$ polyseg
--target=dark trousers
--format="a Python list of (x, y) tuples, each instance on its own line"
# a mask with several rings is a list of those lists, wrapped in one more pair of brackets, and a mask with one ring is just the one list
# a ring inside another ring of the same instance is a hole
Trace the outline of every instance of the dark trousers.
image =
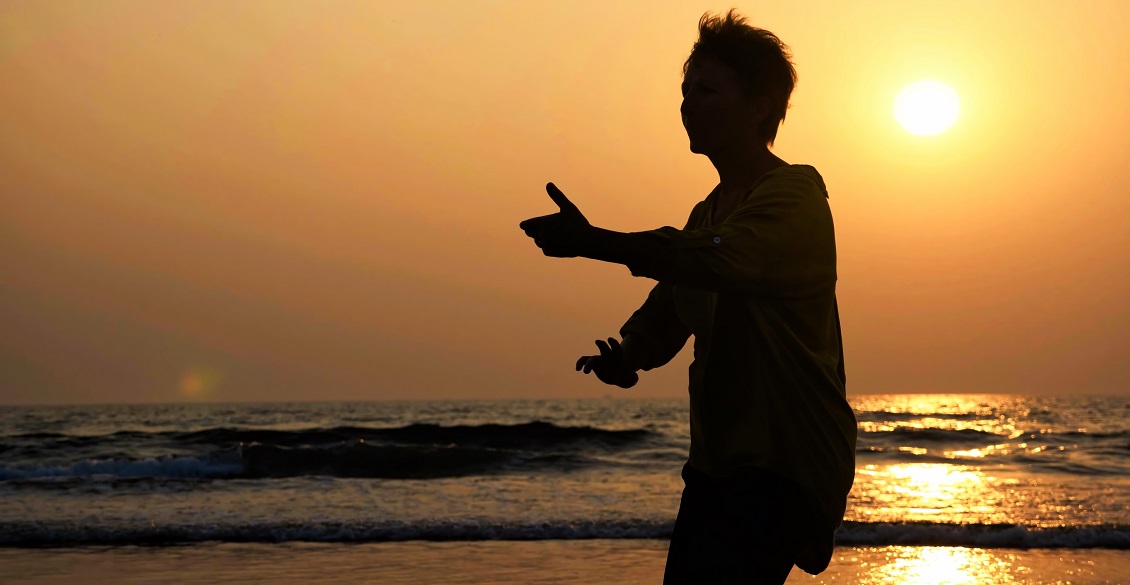
[(805, 535), (810, 533), (812, 515), (809, 505), (792, 484), (767, 472), (752, 470), (738, 478), (722, 480), (705, 475), (687, 464), (681, 473), (685, 484), (667, 558), (663, 585), (700, 584), (781, 584), (785, 582), (800, 552), (807, 544)]

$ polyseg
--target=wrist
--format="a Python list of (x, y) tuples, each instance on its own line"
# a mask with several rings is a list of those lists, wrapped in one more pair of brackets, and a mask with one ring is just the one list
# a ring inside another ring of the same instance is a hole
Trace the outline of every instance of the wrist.
[(633, 373), (637, 372), (643, 368), (645, 358), (642, 345), (637, 336), (630, 334), (623, 338), (621, 342), (621, 355), (623, 364), (626, 370)]
[(579, 230), (577, 241), (577, 255), (585, 258), (596, 259), (599, 254), (600, 244), (600, 230), (590, 224), (586, 224)]

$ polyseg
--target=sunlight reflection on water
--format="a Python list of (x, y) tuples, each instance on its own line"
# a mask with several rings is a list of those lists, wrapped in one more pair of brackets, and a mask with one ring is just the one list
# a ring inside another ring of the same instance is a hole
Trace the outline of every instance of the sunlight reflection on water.
[(900, 583), (923, 585), (1009, 584), (1018, 582), (1012, 576), (1025, 570), (998, 554), (993, 554), (985, 550), (953, 547), (893, 547), (886, 553), (887, 561), (874, 570), (861, 575), (860, 585)]
[(990, 515), (997, 511), (991, 503), (1000, 500), (1002, 495), (996, 481), (990, 481), (981, 470), (972, 467), (926, 463), (922, 464), (869, 465), (857, 471), (857, 484), (869, 486), (865, 495), (871, 509), (867, 512), (880, 516), (888, 516), (892, 520), (917, 520), (928, 519), (932, 521), (957, 522), (968, 520), (969, 514)]
[(952, 524), (1019, 524), (1044, 527), (1118, 522), (1125, 508), (1109, 495), (1124, 490), (1128, 480), (1124, 448), (1125, 427), (1116, 404), (1106, 411), (1099, 400), (1084, 413), (1070, 403), (1011, 396), (951, 395), (888, 395), (859, 397), (853, 402), (860, 425), (858, 465), (846, 520), (862, 522), (926, 522)]

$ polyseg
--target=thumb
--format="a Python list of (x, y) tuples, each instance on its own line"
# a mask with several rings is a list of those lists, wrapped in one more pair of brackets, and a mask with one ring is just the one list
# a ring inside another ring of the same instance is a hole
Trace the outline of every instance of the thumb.
[(550, 197), (562, 212), (571, 212), (580, 213), (578, 208), (566, 197), (564, 193), (551, 182), (546, 184), (546, 191)]

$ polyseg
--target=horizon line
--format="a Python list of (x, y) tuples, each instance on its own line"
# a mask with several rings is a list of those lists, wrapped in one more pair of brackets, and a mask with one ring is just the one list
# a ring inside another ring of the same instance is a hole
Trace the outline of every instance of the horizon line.
[[(481, 397), (459, 398), (446, 397), (432, 398), (391, 398), (307, 400), (303, 399), (281, 400), (194, 400), (129, 402), (0, 402), (1, 407), (80, 407), (103, 406), (158, 406), (260, 404), (328, 404), (373, 403), (434, 402), (499, 402), (503, 401), (528, 402), (590, 401), (613, 400), (686, 400), (686, 396), (632, 395), (619, 395), (607, 394), (603, 396), (543, 397), (533, 398), (511, 397)], [(848, 399), (863, 396), (1021, 396), (1031, 398), (1059, 398), (1130, 397), (1130, 392), (1041, 394), (1028, 394), (1012, 392), (954, 391), (920, 391), (916, 392), (864, 392), (848, 393)]]

